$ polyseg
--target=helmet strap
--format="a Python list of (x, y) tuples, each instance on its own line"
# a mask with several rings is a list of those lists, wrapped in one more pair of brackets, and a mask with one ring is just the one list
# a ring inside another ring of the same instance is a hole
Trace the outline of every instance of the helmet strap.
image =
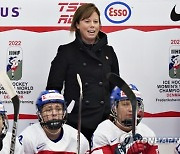
[(55, 120), (50, 120), (46, 122), (41, 122), (41, 125), (46, 127), (51, 130), (56, 130), (61, 128), (64, 123), (64, 120), (57, 120), (53, 119)]
[(56, 132), (52, 132), (48, 129), (50, 128), (45, 127), (47, 126), (42, 127), (46, 130), (44, 131), (49, 133), (48, 134), (52, 135), (56, 135), (60, 133), (61, 129), (60, 127)]

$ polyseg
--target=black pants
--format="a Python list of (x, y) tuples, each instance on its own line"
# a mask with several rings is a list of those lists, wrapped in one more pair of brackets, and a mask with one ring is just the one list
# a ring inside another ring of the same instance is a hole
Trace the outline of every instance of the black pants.
[(89, 142), (90, 148), (91, 146), (91, 142), (92, 136), (95, 130), (96, 129), (93, 129), (81, 128), (81, 134), (82, 132), (85, 137), (86, 137)]

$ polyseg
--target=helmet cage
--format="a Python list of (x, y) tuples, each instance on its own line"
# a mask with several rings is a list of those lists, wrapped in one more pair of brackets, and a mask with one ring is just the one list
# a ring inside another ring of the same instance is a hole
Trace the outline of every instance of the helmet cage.
[[(120, 88), (116, 86), (112, 91), (110, 98), (111, 102), (111, 113), (110, 115), (113, 119), (113, 121), (117, 121), (118, 120), (117, 115), (117, 108), (120, 101), (125, 100), (129, 100), (129, 99), (126, 95)], [(129, 84), (129, 86), (135, 95), (137, 100), (137, 126), (142, 119), (144, 115), (144, 109), (143, 98), (142, 100), (141, 95), (136, 86), (132, 84)], [(119, 124), (125, 127), (129, 127), (132, 126), (132, 119), (127, 119), (127, 121), (123, 122), (122, 121), (118, 121)]]
[[(113, 117), (114, 121), (118, 121), (118, 124), (119, 122), (122, 126), (127, 127), (131, 127), (132, 125), (132, 119), (127, 119), (127, 121), (125, 122), (119, 121), (117, 115), (117, 108), (120, 102), (121, 101), (116, 101), (112, 104), (114, 104), (111, 109), (111, 113), (110, 116)], [(137, 125), (139, 124), (142, 119), (144, 115), (144, 106), (142, 98), (140, 101), (138, 98), (137, 103), (137, 118), (136, 116), (137, 121)], [(126, 100), (128, 100), (127, 98)]]
[(67, 118), (67, 113), (66, 109), (63, 109), (63, 115), (62, 119), (54, 120), (49, 120), (45, 122), (42, 116), (42, 112), (38, 111), (37, 112), (38, 119), (42, 127), (43, 126), (44, 126), (51, 130), (55, 130), (61, 128), (64, 123), (66, 122)]

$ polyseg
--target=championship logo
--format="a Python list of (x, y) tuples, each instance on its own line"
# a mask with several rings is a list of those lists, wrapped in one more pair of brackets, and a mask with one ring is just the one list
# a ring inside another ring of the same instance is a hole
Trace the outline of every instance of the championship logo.
[(169, 76), (172, 78), (180, 78), (180, 46), (172, 46), (170, 49), (169, 64)]
[(8, 75), (11, 80), (20, 80), (22, 76), (22, 60), (23, 62), (22, 57), (22, 48), (20, 47), (14, 46), (16, 47), (10, 47), (8, 48), (7, 57), (7, 69), (6, 67), (7, 73)]

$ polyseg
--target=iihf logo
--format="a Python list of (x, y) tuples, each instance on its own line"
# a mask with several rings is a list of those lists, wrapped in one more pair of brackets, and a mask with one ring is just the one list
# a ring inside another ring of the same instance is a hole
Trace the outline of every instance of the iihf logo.
[(10, 47), (8, 48), (7, 61), (7, 73), (10, 79), (13, 80), (20, 80), (22, 76), (22, 50), (21, 48), (16, 46), (17, 47)]
[(180, 78), (180, 46), (172, 46), (170, 49), (169, 64), (169, 76), (172, 78)]

